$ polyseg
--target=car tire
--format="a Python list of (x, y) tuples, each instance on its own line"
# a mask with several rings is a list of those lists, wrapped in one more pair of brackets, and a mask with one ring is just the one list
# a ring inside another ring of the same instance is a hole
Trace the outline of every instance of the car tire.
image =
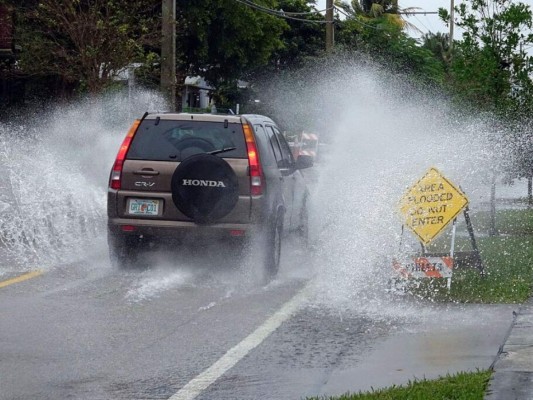
[(139, 239), (135, 236), (128, 236), (120, 234), (116, 234), (108, 231), (108, 245), (110, 262), (113, 267), (121, 269), (129, 269), (135, 267), (138, 258), (139, 250)]
[(282, 218), (279, 214), (276, 219), (269, 224), (266, 229), (266, 241), (263, 270), (263, 282), (266, 284), (276, 277), (279, 269), (281, 253), (283, 228)]

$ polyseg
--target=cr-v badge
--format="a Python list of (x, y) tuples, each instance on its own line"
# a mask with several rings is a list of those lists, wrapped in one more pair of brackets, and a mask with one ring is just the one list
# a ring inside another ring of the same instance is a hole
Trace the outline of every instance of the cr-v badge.
[(135, 182), (134, 185), (138, 187), (150, 187), (156, 184), (154, 183), (156, 182), (148, 182), (138, 181), (140, 182)]

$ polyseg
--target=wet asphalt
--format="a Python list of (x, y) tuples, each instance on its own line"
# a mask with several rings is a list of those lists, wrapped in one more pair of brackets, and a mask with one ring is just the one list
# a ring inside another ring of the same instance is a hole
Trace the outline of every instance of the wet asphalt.
[(235, 268), (207, 255), (195, 264), (158, 260), (158, 267), (129, 271), (114, 270), (109, 264), (104, 249), (99, 249), (91, 260), (45, 269), (41, 276), (0, 288), (0, 399), (168, 399), (244, 341), (305, 287), (309, 289), (304, 300), (284, 322), (197, 395), (196, 399), (300, 399), (309, 396), (333, 395), (404, 384), (413, 379), (432, 378), (458, 372), (489, 368), (495, 361), (509, 334), (518, 305), (438, 305), (384, 292), (377, 300), (329, 305), (321, 300), (321, 285), (303, 268), (294, 271), (285, 263), (278, 279), (266, 287), (258, 285), (248, 273), (249, 268)]

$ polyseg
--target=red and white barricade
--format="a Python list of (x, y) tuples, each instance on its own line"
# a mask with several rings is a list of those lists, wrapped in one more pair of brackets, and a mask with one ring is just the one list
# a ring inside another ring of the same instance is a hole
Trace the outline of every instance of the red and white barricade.
[(407, 279), (412, 278), (416, 279), (425, 278), (452, 278), (454, 263), (453, 258), (448, 256), (444, 257), (433, 257), (429, 256), (427, 257), (409, 257), (401, 261), (393, 258), (393, 269), (403, 278)]

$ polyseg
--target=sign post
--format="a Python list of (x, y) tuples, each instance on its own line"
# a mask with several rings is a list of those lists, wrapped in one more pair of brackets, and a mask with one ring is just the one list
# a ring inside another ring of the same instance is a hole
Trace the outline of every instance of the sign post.
[[(393, 260), (393, 269), (405, 278), (447, 278), (448, 291), (451, 287), (451, 279), (454, 267), (456, 224), (457, 215), (468, 206), (468, 199), (464, 193), (435, 168), (430, 168), (422, 178), (409, 188), (400, 201), (400, 211), (405, 224), (417, 237), (420, 241), (423, 249), (421, 256), (410, 257), (403, 264), (397, 260)], [(453, 220), (450, 254), (427, 254), (426, 246), (436, 238), (448, 225)], [(467, 223), (470, 234), (471, 225), (467, 219)]]

